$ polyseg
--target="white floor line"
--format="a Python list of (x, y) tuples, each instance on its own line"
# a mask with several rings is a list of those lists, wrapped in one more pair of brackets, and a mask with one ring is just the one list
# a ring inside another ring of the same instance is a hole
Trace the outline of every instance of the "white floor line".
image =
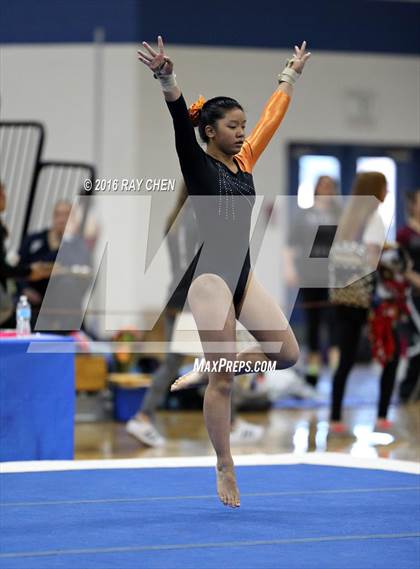
[[(14, 473), (58, 471), (108, 469), (145, 468), (215, 467), (215, 458), (210, 456), (202, 457), (176, 457), (133, 459), (92, 460), (56, 461), (36, 461), (6, 462), (0, 463), (0, 474)], [(308, 464), (330, 466), (371, 469), (400, 472), (420, 475), (420, 463), (377, 458), (357, 458), (347, 454), (326, 452), (319, 453), (291, 454), (261, 454), (239, 455), (234, 458), (237, 466), (283, 465), (290, 464)]]
[(420, 533), (416, 532), (415, 533), (381, 534), (340, 536), (330, 536), (310, 537), (270, 540), (241, 541), (180, 544), (172, 544), (119, 547), (80, 549), (58, 550), (26, 552), (18, 552), (0, 553), (0, 559), (11, 558), (36, 557), (45, 557), (61, 555), (78, 555), (139, 552), (146, 551), (182, 550), (191, 549), (206, 549), (213, 548), (220, 549), (224, 548), (245, 547), (296, 544), (315, 543), (345, 541), (400, 539), (420, 537)]
[[(35, 502), (5, 502), (0, 504), (0, 508), (27, 507), (50, 506), (77, 505), (88, 505), (149, 502), (166, 501), (207, 500), (217, 498), (216, 494), (210, 494), (206, 495), (168, 496), (157, 496), (133, 498), (84, 499), (78, 500), (43, 501)], [(364, 493), (408, 492), (412, 491), (419, 492), (419, 486), (408, 486), (405, 487), (367, 488), (345, 489), (319, 490), (293, 491), (267, 492), (253, 493), (241, 493), (241, 498), (250, 497), (278, 497), (293, 496), (341, 494)]]

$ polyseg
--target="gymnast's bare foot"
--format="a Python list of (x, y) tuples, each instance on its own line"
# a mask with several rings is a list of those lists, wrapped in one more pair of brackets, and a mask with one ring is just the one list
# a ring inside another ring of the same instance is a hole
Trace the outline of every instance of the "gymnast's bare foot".
[(216, 468), (217, 480), (217, 491), (220, 499), (224, 505), (236, 508), (240, 506), (240, 497), (238, 488), (236, 482), (236, 477), (233, 463), (230, 465), (224, 465), (218, 464)]
[(207, 373), (203, 372), (196, 371), (192, 371), (177, 379), (171, 386), (170, 391), (177, 391), (196, 387), (208, 384), (208, 377)]

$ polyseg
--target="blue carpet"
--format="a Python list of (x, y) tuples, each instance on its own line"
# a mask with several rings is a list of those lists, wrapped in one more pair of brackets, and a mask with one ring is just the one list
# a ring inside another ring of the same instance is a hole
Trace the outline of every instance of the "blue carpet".
[(0, 567), (7, 569), (102, 568), (238, 568), (401, 569), (418, 568), (420, 559), (419, 538), (420, 485), (416, 475), (384, 471), (307, 465), (246, 466), (237, 468), (242, 497), (240, 510), (230, 510), (221, 505), (214, 494), (214, 472), (212, 468), (122, 469), (9, 474), (1, 474), (1, 542)]

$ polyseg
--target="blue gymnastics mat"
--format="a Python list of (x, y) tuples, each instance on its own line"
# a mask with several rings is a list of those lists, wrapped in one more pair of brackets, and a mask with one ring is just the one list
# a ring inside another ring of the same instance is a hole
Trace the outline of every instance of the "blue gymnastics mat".
[(0, 567), (7, 569), (92, 568), (136, 569), (151, 568), (201, 568), (368, 569), (418, 569), (420, 558), (420, 494), (419, 477), (414, 474), (381, 470), (302, 464), (239, 466), (237, 470), (241, 494), (241, 508), (234, 510), (224, 507), (214, 494), (215, 480), (214, 469), (210, 467), (166, 468), (117, 468), (20, 473), (4, 473), (0, 476), (1, 490), (1, 540)]

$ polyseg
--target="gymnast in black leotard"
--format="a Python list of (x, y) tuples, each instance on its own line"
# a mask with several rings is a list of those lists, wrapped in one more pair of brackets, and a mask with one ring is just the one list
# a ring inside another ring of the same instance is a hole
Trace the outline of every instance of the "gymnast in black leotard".
[[(252, 174), (253, 166), (279, 125), (287, 109), (289, 98), (283, 91), (276, 91), (271, 98), (260, 120), (251, 135), (245, 139), (244, 132), (245, 122), (242, 118), (243, 110), (239, 102), (227, 97), (217, 97), (205, 102), (201, 108), (196, 104), (190, 115), (182, 95), (176, 100), (167, 102), (174, 124), (177, 151), (181, 167), (189, 194), (192, 198), (199, 228), (204, 245), (194, 277), (204, 274), (215, 274), (221, 277), (228, 286), (233, 296), (235, 311), (237, 317), (245, 291), (251, 267), (249, 249), (249, 243), (251, 214), (255, 199), (255, 192)], [(228, 121), (227, 128), (234, 131), (232, 142), (226, 150), (233, 154), (234, 170), (218, 159), (205, 152), (197, 142), (193, 125), (197, 123), (202, 140), (208, 144), (210, 139), (204, 127), (213, 123), (227, 112), (234, 110), (240, 110), (239, 120), (234, 116)]]
[[(309, 56), (305, 41), (300, 48), (296, 46), (293, 57), (279, 76), (279, 86), (267, 103), (260, 119), (249, 136), (245, 137), (245, 115), (241, 105), (228, 97), (215, 97), (204, 104), (196, 103), (189, 111), (173, 74), (173, 64), (164, 51), (162, 38), (158, 36), (158, 52), (143, 41), (144, 51), (138, 51), (139, 59), (151, 70), (160, 83), (174, 123), (177, 153), (190, 198), (192, 199), (203, 244), (188, 295), (188, 301), (196, 323), (206, 360), (211, 366), (208, 376), (203, 409), (206, 426), (217, 457), (217, 488), (220, 499), (226, 505), (237, 508), (240, 503), (230, 445), (230, 403), (234, 373), (239, 374), (237, 364), (247, 364), (247, 371), (259, 371), (262, 361), (274, 361), (278, 370), (295, 364), (299, 356), (299, 348), (289, 324), (275, 299), (265, 291), (251, 270), (249, 251), (250, 222), (255, 195), (252, 173), (253, 167), (283, 119), (293, 91), (293, 86), (302, 71)], [(259, 343), (238, 353), (236, 349), (236, 317)], [(176, 381), (172, 389), (182, 389), (204, 381), (201, 373), (193, 372)], [(198, 123), (200, 134), (207, 147), (205, 152), (197, 142), (191, 117)]]

